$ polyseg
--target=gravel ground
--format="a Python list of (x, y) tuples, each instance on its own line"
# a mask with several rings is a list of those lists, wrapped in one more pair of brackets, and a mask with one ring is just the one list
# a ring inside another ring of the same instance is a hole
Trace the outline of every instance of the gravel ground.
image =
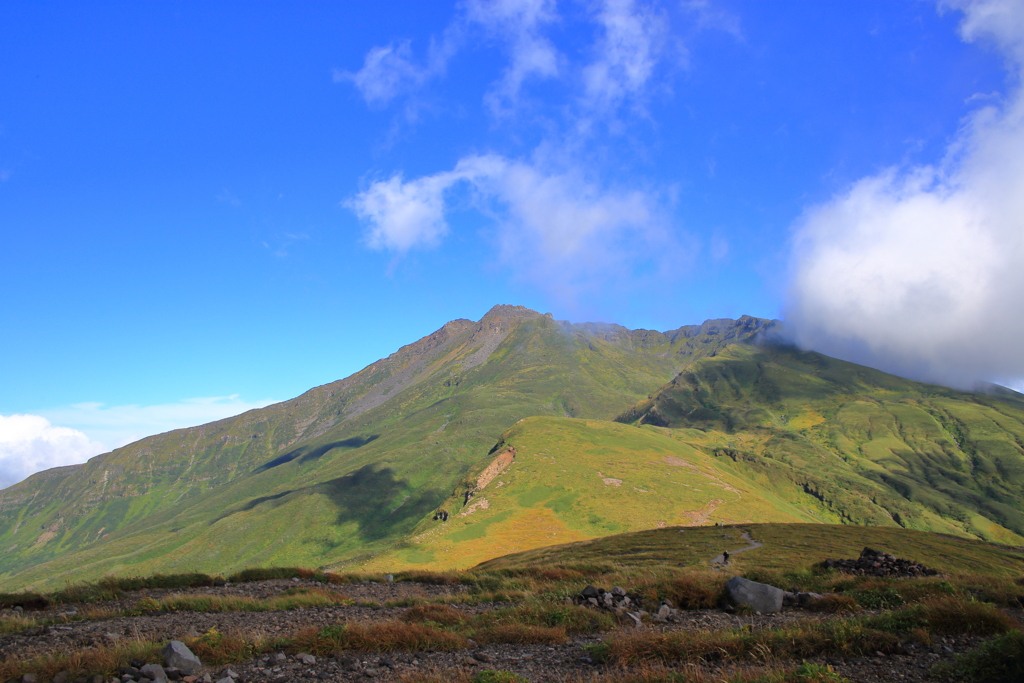
[[(390, 681), (415, 672), (496, 669), (513, 671), (533, 682), (584, 680), (604, 671), (589, 660), (584, 646), (600, 642), (607, 634), (577, 637), (561, 645), (491, 645), (450, 652), (398, 652), (381, 655), (339, 651), (330, 657), (300, 657), (277, 652), (228, 667), (238, 683), (314, 680), (345, 681), (372, 679)], [(176, 612), (80, 621), (0, 636), (0, 660), (82, 650), (127, 639), (164, 640), (199, 636), (212, 628), (220, 632), (287, 636), (310, 626), (320, 627), (341, 622), (367, 622), (400, 618), (407, 609), (358, 606), (332, 606), (273, 612), (214, 613)], [(407, 583), (370, 583), (326, 587), (311, 581), (282, 580), (257, 582), (217, 588), (200, 588), (172, 591), (147, 590), (134, 592), (119, 600), (90, 607), (129, 608), (143, 597), (161, 598), (169, 593), (233, 595), (267, 599), (296, 586), (329, 588), (358, 601), (383, 603), (404, 598), (436, 598), (462, 592), (466, 587)], [(974, 637), (939, 637), (932, 646), (907, 644), (904, 653), (851, 659), (812, 660), (831, 665), (843, 676), (857, 683), (933, 681), (928, 672), (934, 664), (977, 646), (982, 639)], [(831, 618), (794, 609), (771, 615), (731, 615), (717, 610), (682, 611), (676, 623), (643, 625), (642, 629), (668, 631), (696, 631), (746, 627), (756, 630), (777, 627), (800, 620)], [(452, 605), (468, 614), (495, 609), (505, 605), (493, 604)], [(57, 609), (34, 615), (53, 618), (73, 610), (75, 606), (63, 605)], [(216, 682), (226, 675), (225, 667), (201, 671)], [(719, 670), (710, 663), (703, 668), (710, 674)], [(1011, 615), (1021, 620), (1022, 610), (1012, 610)]]

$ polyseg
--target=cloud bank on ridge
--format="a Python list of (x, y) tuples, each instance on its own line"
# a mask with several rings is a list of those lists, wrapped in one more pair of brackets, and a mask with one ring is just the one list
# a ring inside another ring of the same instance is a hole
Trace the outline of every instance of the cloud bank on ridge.
[(976, 110), (967, 117), (940, 164), (890, 169), (855, 182), (845, 193), (807, 211), (795, 228), (791, 286), (785, 316), (788, 330), (801, 346), (919, 379), (971, 389), (978, 381), (997, 381), (1019, 386), (1024, 377), (1024, 322), (1024, 164), (1024, 92), (1020, 86), (1024, 60), (1024, 3), (1008, 0), (979, 0), (944, 3), (946, 7), (962, 10), (961, 35), (964, 40), (991, 42), (1005, 55), (1012, 76), (1011, 90), (1000, 103)]
[(10, 486), (39, 471), (56, 467), (83, 463), (92, 457), (154, 434), (203, 424), (269, 405), (272, 401), (248, 402), (234, 396), (194, 398), (167, 404), (143, 406), (132, 405), (108, 406), (98, 403), (86, 403), (42, 411), (42, 415), (20, 414), (0, 417), (0, 489)]

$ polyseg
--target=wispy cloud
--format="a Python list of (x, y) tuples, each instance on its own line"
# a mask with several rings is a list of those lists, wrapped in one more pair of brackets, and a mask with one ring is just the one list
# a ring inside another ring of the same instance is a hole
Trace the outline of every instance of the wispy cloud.
[(606, 0), (595, 16), (601, 28), (601, 35), (594, 49), (595, 59), (583, 69), (584, 101), (587, 109), (610, 115), (627, 100), (632, 100), (635, 106), (639, 106), (645, 97), (656, 68), (664, 55), (668, 37), (668, 25), (666, 17), (652, 7), (629, 0)]
[(417, 65), (413, 59), (410, 40), (372, 48), (365, 57), (363, 66), (359, 71), (351, 72), (335, 69), (333, 77), (335, 82), (351, 82), (358, 90), (368, 104), (377, 107), (385, 106), (397, 97), (418, 89), (431, 77), (440, 74), (443, 69), (443, 64), (437, 64), (435, 69)]
[(483, 27), (490, 36), (498, 38), (508, 46), (509, 62), (500, 79), (485, 96), (485, 102), (494, 115), (504, 115), (517, 104), (523, 84), (529, 78), (543, 79), (556, 77), (559, 73), (560, 54), (553, 44), (543, 33), (544, 28), (558, 20), (554, 0), (469, 0), (466, 4), (466, 21)]
[(960, 30), (964, 40), (992, 42), (1004, 53), (1015, 75), (1016, 86), (1003, 103), (977, 110), (965, 119), (959, 134), (940, 165), (888, 170), (861, 180), (833, 200), (808, 210), (795, 232), (795, 259), (787, 321), (800, 344), (906, 375), (968, 388), (978, 380), (1019, 381), (1024, 377), (1024, 319), (1019, 312), (1024, 296), (1024, 147), (1024, 96), (1019, 86), (1024, 57), (1024, 4), (1013, 0), (980, 0), (944, 3), (965, 12)]
[(119, 447), (148, 436), (181, 428), (194, 426), (236, 415), (249, 410), (266, 406), (274, 402), (269, 400), (251, 401), (242, 400), (237, 394), (228, 396), (192, 398), (170, 403), (144, 406), (136, 405), (107, 406), (101, 403), (90, 402), (38, 411), (40, 415), (54, 424), (67, 426), (87, 434), (90, 439), (106, 445), (108, 450)]
[(9, 416), (0, 416), (0, 489), (8, 487), (24, 479), (35, 472), (55, 467), (81, 463), (91, 457), (107, 450), (103, 444), (92, 440), (80, 431), (64, 427), (57, 427), (41, 416), (16, 414)]
[(651, 192), (605, 188), (574, 170), (557, 170), (492, 154), (463, 157), (453, 170), (406, 181), (399, 175), (374, 183), (350, 202), (350, 206), (367, 222), (369, 246), (403, 253), (413, 247), (434, 247), (449, 229), (445, 217), (449, 193), (458, 185), (467, 185), (475, 199), (476, 207), (493, 219), (502, 261), (515, 265), (520, 277), (528, 279), (564, 299), (570, 299), (601, 282), (628, 275), (632, 268), (678, 259), (680, 250), (667, 227), (658, 197)]

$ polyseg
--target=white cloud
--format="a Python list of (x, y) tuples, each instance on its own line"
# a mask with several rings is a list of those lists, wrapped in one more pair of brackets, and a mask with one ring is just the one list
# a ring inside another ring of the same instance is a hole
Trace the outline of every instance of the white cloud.
[(516, 274), (569, 300), (599, 282), (627, 276), (633, 267), (658, 268), (677, 258), (680, 251), (662, 221), (657, 196), (638, 190), (621, 191), (602, 187), (571, 171), (558, 171), (492, 154), (468, 156), (460, 160), (453, 170), (408, 181), (396, 176), (373, 184), (348, 204), (368, 223), (368, 241), (371, 247), (403, 253), (413, 247), (434, 247), (449, 228), (445, 220), (446, 194), (458, 183), (470, 187), (478, 207), (494, 219), (503, 262), (515, 265)]
[[(970, 114), (940, 165), (891, 170), (857, 181), (848, 191), (821, 206), (810, 209), (796, 229), (794, 274), (786, 320), (799, 344), (910, 376), (969, 388), (979, 380), (1018, 382), (1024, 377), (1024, 316), (1019, 315), (1024, 293), (1024, 102), (1019, 84), (1001, 107), (991, 106)], [(956, 2), (965, 15), (960, 29), (965, 40), (992, 39), (1011, 61), (1018, 77), (1024, 56), (1024, 4), (1006, 1)]]
[(85, 462), (88, 458), (108, 450), (103, 445), (91, 440), (80, 431), (64, 427), (55, 427), (42, 416), (15, 414), (7, 417), (0, 415), (0, 489), (10, 486), (41, 470)]
[(199, 425), (237, 415), (246, 411), (270, 405), (273, 401), (244, 401), (237, 395), (229, 396), (192, 398), (173, 403), (144, 406), (134, 405), (107, 406), (100, 403), (82, 403), (64, 407), (38, 411), (44, 417), (55, 424), (66, 425), (82, 431), (92, 439), (106, 444), (109, 449), (117, 448), (145, 437), (177, 429)]
[(602, 36), (595, 47), (596, 59), (583, 69), (584, 98), (588, 108), (610, 113), (629, 98), (642, 99), (649, 85), (655, 69), (663, 54), (668, 34), (668, 25), (665, 17), (648, 6), (641, 5), (632, 0), (605, 0), (596, 17), (602, 28)]
[(544, 26), (558, 20), (554, 0), (469, 0), (466, 4), (466, 19), (485, 28), (489, 35), (498, 37), (509, 45), (510, 61), (501, 78), (485, 96), (485, 102), (494, 114), (502, 115), (518, 102), (520, 91), (527, 78), (552, 78), (558, 76), (560, 55), (550, 40), (541, 33)]
[(410, 42), (405, 41), (381, 47), (374, 47), (366, 54), (363, 67), (357, 72), (334, 70), (334, 82), (349, 81), (355, 85), (368, 104), (375, 106), (385, 106), (396, 97), (419, 87), (431, 76), (438, 72), (413, 64)]
[(270, 405), (272, 401), (247, 402), (233, 395), (186, 399), (176, 403), (145, 406), (130, 405), (106, 406), (100, 403), (82, 403), (60, 408), (39, 411), (39, 415), (18, 414), (7, 417), (0, 415), (0, 489), (12, 485), (38, 471), (60, 466), (82, 463), (90, 458), (149, 436), (181, 428), (195, 426), (230, 417), (249, 410)]
[(401, 253), (418, 246), (428, 247), (435, 246), (447, 232), (448, 228), (444, 218), (444, 192), (460, 178), (451, 173), (442, 173), (406, 182), (399, 173), (387, 180), (375, 182), (366, 190), (346, 204), (370, 226), (367, 236), (367, 243), (371, 248), (392, 250)]

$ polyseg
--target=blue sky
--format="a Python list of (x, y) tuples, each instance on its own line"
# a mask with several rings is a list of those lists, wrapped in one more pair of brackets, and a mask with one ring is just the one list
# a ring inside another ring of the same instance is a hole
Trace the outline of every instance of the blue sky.
[(572, 321), (601, 320), (664, 330), (714, 317), (784, 317), (794, 338), (807, 346), (913, 376), (960, 385), (983, 379), (1016, 383), (1024, 374), (1018, 318), (1024, 182), (1020, 89), (1024, 11), (1010, 0), (831, 2), (465, 0), (460, 2), (320, 3), (123, 3), (11, 2), (0, 4), (0, 395), (0, 487), (38, 468), (74, 461), (151, 433), (223, 417), (345, 376), (456, 318), (478, 318), (495, 303), (519, 303)]

